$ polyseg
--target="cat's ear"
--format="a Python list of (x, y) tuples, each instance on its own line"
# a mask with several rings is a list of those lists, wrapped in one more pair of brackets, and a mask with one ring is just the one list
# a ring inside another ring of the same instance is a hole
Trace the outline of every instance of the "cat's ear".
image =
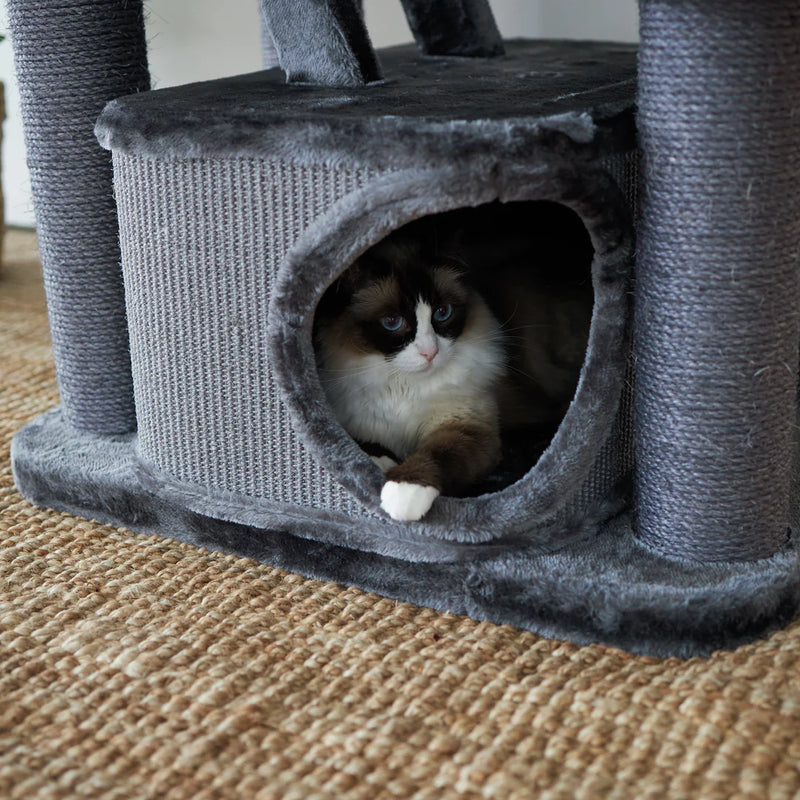
[(440, 224), (433, 225), (432, 234), (429, 240), (433, 249), (429, 256), (430, 263), (446, 266), (463, 277), (470, 273), (468, 248), (464, 226), (456, 224)]
[(386, 269), (386, 260), (380, 251), (374, 246), (356, 259), (345, 271), (340, 277), (343, 289), (352, 294), (374, 282)]
[(455, 226), (450, 226), (442, 243), (445, 250), (457, 254), (462, 254), (466, 248), (466, 233), (464, 225), (457, 225)]
[(356, 284), (360, 288), (379, 282), (398, 271), (402, 271), (421, 262), (421, 250), (417, 241), (406, 236), (400, 236), (396, 231), (380, 241), (360, 256), (351, 269), (353, 278)]
[(356, 291), (368, 282), (366, 266), (361, 259), (357, 259), (355, 262), (345, 269), (329, 288), (328, 292), (335, 296), (341, 303), (346, 304), (350, 302)]
[(357, 261), (345, 269), (331, 284), (324, 293), (317, 307), (317, 317), (336, 317), (349, 305), (356, 290), (360, 284), (360, 270), (359, 261)]
[(359, 291), (375, 283), (391, 271), (391, 263), (382, 252), (378, 252), (374, 247), (365, 252), (343, 271), (327, 291), (344, 303), (349, 303), (354, 295)]

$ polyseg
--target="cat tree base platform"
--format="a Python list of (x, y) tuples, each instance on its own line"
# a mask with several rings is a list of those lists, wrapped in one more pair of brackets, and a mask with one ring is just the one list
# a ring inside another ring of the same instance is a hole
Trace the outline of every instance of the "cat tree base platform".
[(790, 622), (800, 605), (800, 562), (796, 543), (788, 540), (781, 552), (771, 558), (747, 562), (698, 563), (669, 560), (650, 551), (636, 540), (624, 497), (597, 510), (595, 522), (585, 522), (545, 545), (436, 543), (436, 551), (420, 548), (424, 561), (381, 554), (359, 535), (358, 527), (326, 511), (252, 507), (253, 525), (225, 521), (225, 503), (236, 499), (182, 490), (160, 481), (139, 462), (135, 435), (105, 436), (77, 433), (64, 423), (59, 408), (42, 415), (20, 431), (12, 442), (12, 460), (15, 482), (25, 497), (35, 504), (91, 518), (146, 534), (156, 534), (214, 550), (249, 558), (313, 578), (334, 581), (439, 610), (523, 628), (544, 636), (582, 643), (604, 643), (645, 655), (689, 657), (748, 642)]

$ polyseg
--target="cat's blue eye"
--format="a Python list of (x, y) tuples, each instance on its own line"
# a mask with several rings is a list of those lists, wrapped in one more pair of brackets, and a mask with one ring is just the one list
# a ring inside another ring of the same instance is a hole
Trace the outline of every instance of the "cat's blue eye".
[(445, 322), (453, 315), (453, 306), (450, 304), (445, 304), (437, 307), (433, 314), (433, 320), (437, 322)]
[(401, 315), (390, 315), (388, 316), (382, 317), (380, 321), (382, 326), (389, 332), (397, 332), (403, 327), (404, 319)]

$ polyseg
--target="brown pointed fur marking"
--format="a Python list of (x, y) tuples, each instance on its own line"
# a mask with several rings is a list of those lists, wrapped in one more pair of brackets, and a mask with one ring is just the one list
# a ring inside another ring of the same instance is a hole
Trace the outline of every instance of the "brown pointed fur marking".
[(487, 423), (473, 421), (446, 423), (438, 427), (422, 440), (417, 450), (402, 463), (386, 472), (386, 480), (404, 483), (412, 483), (437, 488), (444, 494), (457, 495), (475, 483), (499, 463), (501, 452), (500, 438), (497, 426)]

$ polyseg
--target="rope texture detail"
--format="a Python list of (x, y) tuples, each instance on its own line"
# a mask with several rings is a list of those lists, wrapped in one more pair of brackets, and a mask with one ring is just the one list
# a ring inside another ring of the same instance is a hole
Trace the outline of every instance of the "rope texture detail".
[(22, 106), (23, 118), (61, 401), (67, 419), (75, 428), (103, 434), (123, 433), (136, 429), (110, 155), (100, 148), (93, 133), (95, 119), (109, 99), (149, 88), (141, 0), (43, 0), (34, 4), (23, 0), (10, 0), (8, 6)]
[(637, 454), (638, 532), (644, 542), (671, 556), (709, 561), (758, 559), (777, 552), (787, 535), (798, 356), (798, 252), (800, 217), (797, 200), (800, 175), (800, 18), (798, 2), (767, 0), (755, 6), (747, 0), (645, 0), (641, 3), (640, 128), (645, 188), (638, 260), (635, 428)]

